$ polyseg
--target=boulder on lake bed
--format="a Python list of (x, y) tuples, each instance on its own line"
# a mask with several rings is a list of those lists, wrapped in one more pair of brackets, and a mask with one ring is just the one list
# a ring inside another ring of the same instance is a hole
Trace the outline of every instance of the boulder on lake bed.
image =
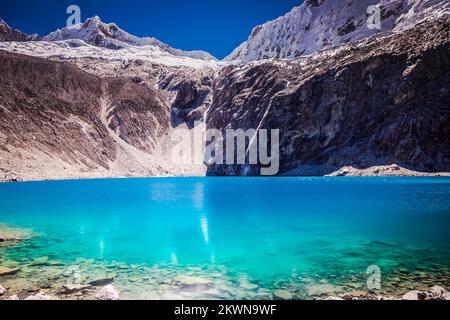
[(64, 285), (62, 290), (61, 293), (64, 294), (68, 295), (73, 294), (86, 290), (90, 289), (93, 286), (89, 285)]
[(280, 300), (292, 300), (293, 298), (293, 296), (289, 291), (285, 290), (275, 290), (273, 296), (274, 294), (274, 298)]
[(173, 279), (180, 285), (180, 290), (184, 292), (198, 293), (202, 292), (207, 291), (209, 290), (212, 284), (212, 281), (207, 279), (189, 276), (179, 275), (181, 276), (177, 276)]
[(4, 225), (0, 224), (0, 243), (5, 242), (16, 242), (24, 240), (30, 238), (31, 234), (30, 230), (20, 229), (16, 229), (8, 227)]
[(414, 290), (407, 293), (401, 298), (404, 300), (450, 300), (450, 292), (446, 289), (442, 287), (438, 286), (434, 286), (427, 291), (425, 292)]
[(174, 279), (175, 281), (180, 283), (183, 285), (208, 285), (212, 284), (212, 281), (207, 279), (189, 276), (185, 276), (181, 275), (180, 276), (176, 276)]
[(95, 295), (96, 300), (97, 299), (100, 300), (120, 300), (119, 293), (112, 285), (108, 285), (104, 287)]
[(311, 285), (307, 287), (308, 293), (311, 296), (327, 296), (332, 295), (335, 293), (339, 292), (340, 290), (339, 288), (331, 284), (325, 283), (321, 283), (323, 284), (317, 284)]
[(18, 262), (10, 260), (7, 260), (2, 262), (0, 267), (13, 268), (18, 268), (19, 264)]
[(434, 286), (426, 293), (427, 297), (427, 299), (443, 299), (449, 293), (445, 288), (438, 286)]
[(239, 284), (240, 287), (246, 290), (255, 290), (259, 288), (259, 286), (255, 284), (253, 284), (249, 282), (244, 282)]
[(20, 271), (20, 269), (18, 268), (12, 268), (4, 267), (0, 266), (0, 276), (9, 276), (14, 275)]
[(40, 257), (38, 258), (34, 258), (31, 264), (33, 266), (44, 266), (48, 265), (49, 261), (49, 258), (47, 257)]
[(114, 281), (114, 277), (105, 277), (107, 278), (102, 278), (94, 280), (90, 282), (89, 281), (89, 285), (97, 287), (109, 285)]

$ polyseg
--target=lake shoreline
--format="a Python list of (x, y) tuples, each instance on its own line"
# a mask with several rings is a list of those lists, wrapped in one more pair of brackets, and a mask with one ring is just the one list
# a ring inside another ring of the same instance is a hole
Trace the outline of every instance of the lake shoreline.
[[(178, 292), (169, 293), (165, 295), (159, 295), (158, 289), (151, 291), (141, 290), (146, 298), (140, 298), (126, 294), (127, 288), (114, 284), (114, 278), (106, 278), (98, 279), (89, 283), (85, 283), (77, 285), (63, 285), (59, 289), (55, 289), (50, 286), (35, 287), (23, 290), (18, 290), (8, 281), (8, 285), (4, 286), (0, 283), (0, 300), (155, 300), (213, 300), (218, 301), (231, 300), (252, 300), (256, 301), (261, 300), (267, 301), (288, 300), (302, 301), (309, 300), (350, 301), (377, 301), (390, 300), (388, 301), (413, 300), (450, 300), (450, 291), (444, 287), (436, 285), (420, 290), (413, 290), (395, 295), (387, 295), (379, 293), (375, 291), (361, 290), (341, 293), (325, 294), (319, 296), (301, 297), (296, 296), (287, 290), (280, 289), (266, 292), (262, 296), (255, 295), (235, 298), (234, 296), (226, 296), (215, 295), (218, 291), (208, 279), (192, 277), (187, 276), (178, 284), (184, 288), (189, 288), (193, 290), (204, 290), (206, 294), (200, 297), (185, 289)], [(6, 277), (2, 276), (0, 280)], [(18, 281), (19, 286), (22, 283)]]
[[(173, 173), (166, 171), (156, 175), (146, 175), (139, 172), (120, 173), (108, 172), (57, 172), (45, 173), (10, 171), (0, 170), (0, 183), (13, 182), (28, 182), (51, 181), (99, 180), (100, 179), (125, 179), (134, 178), (138, 179), (155, 178), (191, 178), (214, 177), (214, 176), (199, 175), (198, 172), (187, 172), (182, 170)], [(273, 177), (341, 177), (345, 176), (352, 177), (450, 177), (450, 172), (425, 172), (417, 171), (394, 164), (392, 165), (373, 166), (366, 168), (358, 168), (351, 166), (340, 167), (336, 166), (321, 166), (305, 165), (289, 171), (283, 174)]]

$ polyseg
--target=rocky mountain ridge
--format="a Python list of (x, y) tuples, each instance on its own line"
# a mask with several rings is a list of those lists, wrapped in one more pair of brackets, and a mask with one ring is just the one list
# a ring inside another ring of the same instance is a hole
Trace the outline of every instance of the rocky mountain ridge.
[(18, 30), (12, 29), (4, 20), (0, 18), (0, 41), (27, 41), (33, 39), (33, 36), (30, 37)]
[[(209, 128), (255, 128), (280, 129), (281, 174), (301, 174), (300, 169), (305, 166), (318, 166), (332, 170), (321, 174), (332, 173), (340, 168), (350, 166), (362, 169), (370, 167), (396, 164), (419, 171), (428, 172), (450, 171), (450, 145), (447, 138), (450, 133), (450, 104), (448, 84), (450, 80), (450, 17), (437, 22), (423, 23), (402, 33), (382, 38), (374, 38), (328, 51), (320, 52), (308, 57), (291, 61), (283, 60), (270, 60), (251, 63), (237, 67), (225, 68), (216, 81), (216, 88), (212, 105), (206, 122)], [(258, 174), (260, 166), (236, 166), (217, 165), (209, 167), (209, 175), (227, 175)]]
[[(450, 20), (449, 16), (422, 22), (398, 32), (376, 37), (369, 37), (291, 60), (275, 59), (238, 64), (177, 55), (157, 46), (134, 44), (119, 31), (110, 30), (94, 37), (57, 40), (64, 32), (55, 33), (52, 41), (26, 41), (22, 38), (0, 42), (0, 180), (25, 180), (176, 175), (258, 175), (259, 166), (178, 166), (171, 162), (172, 132), (178, 128), (192, 129), (198, 121), (208, 128), (248, 128), (281, 129), (281, 174), (300, 175), (352, 174), (389, 175), (436, 174), (450, 171), (449, 121), (450, 105), (447, 84), (450, 80)], [(326, 1), (307, 1), (310, 7), (325, 5)], [(123, 47), (107, 48), (119, 41)]]
[(216, 60), (212, 55), (204, 51), (185, 51), (173, 48), (155, 38), (148, 38), (150, 37), (140, 38), (132, 35), (119, 28), (115, 23), (105, 23), (101, 21), (100, 17), (96, 16), (88, 19), (83, 23), (57, 30), (42, 38), (43, 41), (81, 40), (88, 44), (115, 50), (126, 48), (130, 46), (136, 46), (141, 47), (146, 46), (155, 47), (173, 55), (187, 57), (195, 59), (208, 60)]
[[(353, 43), (365, 38), (392, 32), (400, 32), (421, 22), (435, 20), (450, 13), (450, 3), (445, 0), (340, 0), (308, 0), (284, 16), (254, 28), (249, 38), (223, 60), (236, 63), (246, 63), (254, 61), (273, 58), (280, 59), (294, 59), (301, 56), (308, 55), (321, 50), (328, 49), (348, 43)], [(379, 30), (375, 25), (367, 25), (374, 22), (371, 16), (375, 17), (373, 8), (379, 8), (381, 21)]]

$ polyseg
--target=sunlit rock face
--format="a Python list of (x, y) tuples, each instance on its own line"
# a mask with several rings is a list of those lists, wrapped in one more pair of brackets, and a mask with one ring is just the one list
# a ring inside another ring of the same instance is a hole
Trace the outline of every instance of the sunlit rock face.
[(170, 162), (171, 131), (178, 125), (186, 123), (191, 128), (197, 120), (203, 123), (205, 110), (209, 107), (212, 94), (212, 75), (215, 71), (208, 68), (177, 67), (138, 61), (131, 61), (124, 64), (120, 61), (98, 61), (87, 58), (63, 59), (51, 59), (0, 51), (1, 72), (0, 87), (0, 140), (2, 144), (0, 148), (0, 179), (9, 180), (91, 177), (172, 175), (190, 175), (191, 171), (178, 168)]

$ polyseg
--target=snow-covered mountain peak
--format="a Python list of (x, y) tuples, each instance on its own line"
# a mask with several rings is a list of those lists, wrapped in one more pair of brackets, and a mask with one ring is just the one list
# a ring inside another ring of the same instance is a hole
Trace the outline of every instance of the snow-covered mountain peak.
[[(249, 38), (223, 60), (241, 63), (273, 58), (291, 59), (347, 43), (351, 43), (375, 35), (393, 31), (400, 31), (413, 26), (422, 21), (435, 19), (449, 13), (450, 5), (448, 0), (306, 0), (302, 5), (293, 8), (288, 14), (254, 28)], [(377, 6), (380, 10), (381, 22), (380, 29), (368, 25), (372, 6)]]
[(208, 60), (217, 60), (211, 55), (204, 51), (184, 51), (173, 48), (155, 38), (147, 37), (141, 38), (130, 34), (120, 28), (114, 23), (104, 23), (97, 15), (88, 19), (83, 23), (57, 30), (44, 37), (42, 40), (47, 41), (81, 40), (91, 45), (111, 49), (119, 49), (128, 48), (131, 46), (136, 46), (140, 47), (147, 46), (153, 46), (173, 55), (187, 57), (195, 59)]
[(33, 39), (37, 36), (32, 36), (28, 37), (27, 35), (16, 29), (11, 28), (4, 20), (0, 18), (0, 41), (24, 41)]
[(9, 27), (7, 23), (2, 19), (0, 17), (0, 25), (7, 27)]

